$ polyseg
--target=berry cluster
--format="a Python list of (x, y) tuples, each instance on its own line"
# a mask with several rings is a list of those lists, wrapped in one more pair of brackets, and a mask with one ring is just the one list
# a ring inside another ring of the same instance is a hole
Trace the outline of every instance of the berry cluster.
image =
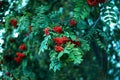
[(16, 63), (20, 63), (21, 61), (26, 55), (20, 52), (17, 52), (16, 54), (16, 58), (15, 56), (14, 60)]
[(62, 27), (60, 26), (55, 26), (53, 29), (53, 31), (57, 33), (61, 33), (62, 31)]
[[(79, 46), (80, 44), (80, 42), (78, 41), (74, 41), (70, 39), (70, 40), (65, 36), (61, 37), (57, 37), (53, 38), (53, 41), (55, 44), (54, 48), (56, 52), (60, 52), (64, 50), (63, 46), (65, 46), (63, 45), (67, 43), (65, 42), (70, 42), (71, 44), (75, 44), (75, 46)], [(54, 27), (53, 27), (52, 31), (58, 33), (59, 34), (63, 32), (62, 26), (56, 26)], [(69, 23), (70, 25), (70, 27), (72, 27), (76, 25), (78, 23), (73, 19), (71, 19)], [(46, 35), (46, 36), (50, 35), (50, 31), (49, 33), (50, 29), (51, 28), (46, 28), (43, 30)]]
[(103, 3), (107, 0), (87, 0), (88, 4), (91, 6), (95, 6), (99, 4), (99, 3)]
[[(17, 52), (16, 54), (16, 58), (15, 56), (14, 60), (16, 63), (20, 63), (22, 60), (26, 55), (20, 52)], [(20, 50), (26, 50), (27, 49), (25, 44), (21, 44), (19, 47)]]
[(65, 44), (68, 40), (65, 36), (61, 38), (59, 37), (53, 38), (53, 41), (58, 45)]
[(63, 36), (65, 37), (60, 38), (60, 37), (53, 38), (53, 40), (56, 44), (55, 49), (56, 52), (60, 52), (64, 50), (62, 46), (61, 45), (66, 43), (68, 41), (67, 37)]

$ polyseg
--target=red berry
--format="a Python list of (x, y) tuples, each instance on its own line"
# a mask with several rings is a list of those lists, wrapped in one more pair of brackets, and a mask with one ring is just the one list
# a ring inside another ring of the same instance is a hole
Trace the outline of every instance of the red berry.
[(69, 41), (73, 44), (75, 44), (75, 46), (80, 46), (80, 42), (79, 41), (75, 41), (71, 40)]
[(94, 6), (98, 5), (99, 1), (95, 0), (87, 0), (87, 1), (90, 6)]
[(74, 26), (78, 23), (73, 19), (71, 20), (70, 21), (70, 26)]
[(48, 37), (49, 33), (50, 28), (46, 28), (43, 30), (44, 32)]
[(62, 46), (55, 46), (55, 50), (56, 52), (60, 52), (64, 50)]
[(62, 32), (62, 28), (59, 26), (55, 26), (53, 29), (53, 31), (58, 32), (56, 33), (61, 33)]
[(22, 53), (18, 52), (16, 53), (17, 57), (24, 58), (26, 55)]
[(32, 31), (32, 26), (29, 26), (29, 29), (31, 33)]
[(14, 60), (16, 63), (20, 63), (21, 62), (21, 58), (19, 57), (15, 57)]
[(10, 76), (10, 72), (6, 72), (6, 75), (9, 76)]
[(62, 39), (63, 44), (64, 44), (68, 41), (67, 37), (63, 36)]
[(67, 37), (63, 36), (65, 37), (60, 38), (60, 37), (53, 38), (53, 41), (58, 45), (64, 44), (68, 41)]
[(11, 19), (10, 22), (11, 25), (16, 28), (17, 26), (17, 20), (13, 19)]
[(53, 41), (58, 45), (64, 44), (63, 43), (63, 42), (62, 38), (58, 37), (54, 38), (53, 37)]
[(23, 44), (19, 46), (19, 49), (22, 50), (26, 50), (26, 46), (27, 45)]
[(0, 1), (0, 8), (2, 5), (2, 1)]

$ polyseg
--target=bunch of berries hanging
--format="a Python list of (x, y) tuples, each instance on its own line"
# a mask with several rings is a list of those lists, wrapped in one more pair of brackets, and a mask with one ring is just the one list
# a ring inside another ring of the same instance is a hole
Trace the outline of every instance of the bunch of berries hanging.
[(91, 6), (95, 6), (99, 4), (99, 3), (103, 3), (107, 0), (87, 0), (88, 4)]
[[(67, 36), (61, 36), (63, 37), (56, 36), (58, 37), (55, 37), (52, 39), (55, 44), (54, 49), (56, 52), (60, 52), (64, 50), (64, 45), (68, 42), (72, 43), (70, 44), (75, 44), (75, 46), (80, 46), (80, 42), (78, 41), (73, 41), (73, 40), (66, 37)], [(56, 26), (54, 27), (53, 27), (52, 31), (55, 33), (59, 34), (64, 33), (64, 29), (63, 31), (62, 26)], [(46, 27), (48, 28), (46, 28), (43, 30), (46, 36), (50, 35), (50, 28)], [(73, 19), (71, 21), (70, 19), (69, 25), (70, 23), (70, 27), (74, 26), (78, 23)]]

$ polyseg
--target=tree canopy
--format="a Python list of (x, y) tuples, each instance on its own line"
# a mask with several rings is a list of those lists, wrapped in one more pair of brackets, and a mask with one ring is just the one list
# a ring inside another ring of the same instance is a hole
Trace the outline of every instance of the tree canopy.
[(3, 50), (0, 54), (0, 69), (2, 72), (0, 79), (5, 80), (119, 80), (120, 78), (120, 34), (119, 36), (120, 30), (120, 0), (4, 0), (0, 2), (0, 29), (6, 31), (2, 35), (0, 41), (4, 40), (4, 43), (1, 43), (1, 50)]

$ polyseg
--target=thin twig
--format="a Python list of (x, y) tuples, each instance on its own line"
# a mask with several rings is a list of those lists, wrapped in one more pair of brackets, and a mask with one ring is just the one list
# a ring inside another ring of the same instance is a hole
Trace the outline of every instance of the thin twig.
[[(100, 15), (98, 18), (91, 27), (91, 29), (89, 30), (87, 35), (83, 37), (86, 38), (90, 36), (94, 34), (93, 33), (97, 30), (91, 31), (96, 27), (96, 26), (99, 20), (100, 20)], [(91, 32), (92, 31), (92, 34)]]
[(93, 29), (95, 27), (100, 19), (101, 16), (99, 16), (98, 19), (97, 19), (92, 27)]

